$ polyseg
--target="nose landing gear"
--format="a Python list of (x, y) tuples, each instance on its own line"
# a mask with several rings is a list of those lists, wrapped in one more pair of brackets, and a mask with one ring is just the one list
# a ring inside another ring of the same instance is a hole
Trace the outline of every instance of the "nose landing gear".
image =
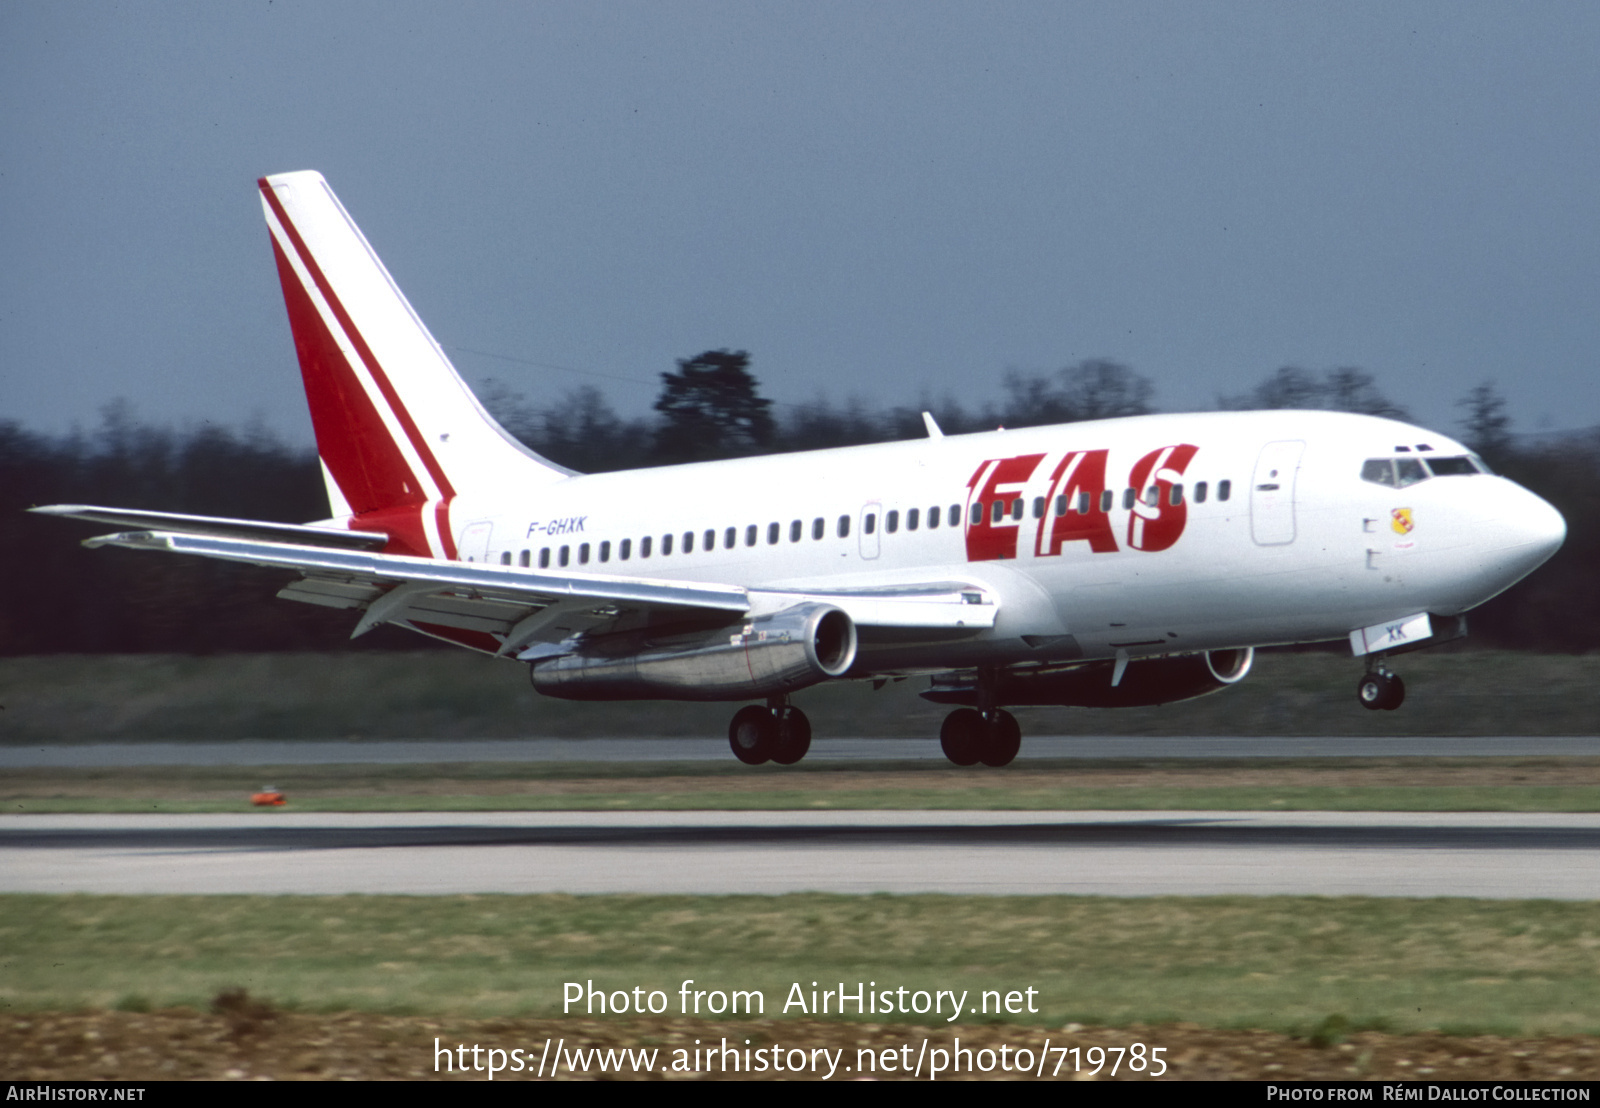
[(1377, 667), (1363, 675), (1357, 685), (1357, 696), (1361, 705), (1368, 710), (1393, 710), (1401, 706), (1405, 697), (1405, 687), (1401, 678), (1380, 663)]

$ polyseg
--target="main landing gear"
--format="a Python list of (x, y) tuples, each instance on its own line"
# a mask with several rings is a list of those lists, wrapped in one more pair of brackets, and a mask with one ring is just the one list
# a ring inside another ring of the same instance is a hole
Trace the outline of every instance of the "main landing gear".
[(1401, 678), (1387, 669), (1380, 660), (1375, 668), (1363, 675), (1357, 685), (1357, 697), (1363, 707), (1370, 710), (1393, 710), (1401, 706), (1405, 697), (1405, 687)]
[(755, 766), (770, 761), (786, 766), (799, 762), (809, 750), (811, 739), (811, 727), (808, 719), (801, 710), (787, 703), (787, 697), (773, 697), (766, 706), (750, 705), (738, 710), (729, 725), (729, 740), (732, 751), (741, 762)]
[(1005, 766), (1015, 758), (1020, 749), (1021, 741), (1020, 727), (1012, 713), (996, 708), (984, 713), (972, 708), (960, 708), (950, 713), (943, 723), (940, 736), (941, 746), (947, 758), (957, 766), (969, 766), (979, 763), (995, 767)]

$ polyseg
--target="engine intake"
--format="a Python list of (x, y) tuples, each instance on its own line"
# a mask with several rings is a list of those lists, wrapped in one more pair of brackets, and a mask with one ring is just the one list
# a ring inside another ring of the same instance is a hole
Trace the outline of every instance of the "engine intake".
[(552, 697), (580, 700), (671, 699), (682, 700), (741, 700), (790, 692), (844, 674), (856, 660), (857, 630), (846, 612), (830, 605), (811, 602), (720, 628), (675, 634), (628, 632), (586, 640), (580, 652), (534, 663), (530, 675), (536, 690)]
[[(1253, 660), (1253, 648), (1130, 661), (1119, 684), (1113, 687), (1114, 662), (1100, 661), (1062, 670), (1007, 672), (1000, 675), (995, 688), (996, 705), (1030, 706), (1129, 707), (1151, 706), (1197, 698), (1239, 682), (1249, 673)], [(978, 693), (974, 681), (965, 679), (936, 684), (921, 695), (932, 702), (976, 706)]]

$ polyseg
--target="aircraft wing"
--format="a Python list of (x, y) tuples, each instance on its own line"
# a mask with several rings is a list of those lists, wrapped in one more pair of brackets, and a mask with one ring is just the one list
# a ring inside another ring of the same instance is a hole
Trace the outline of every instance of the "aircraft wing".
[[(825, 591), (754, 589), (725, 584), (577, 573), (560, 573), (503, 565), (455, 562), (319, 544), (323, 535), (340, 536), (330, 529), (193, 517), (200, 533), (168, 529), (121, 532), (84, 540), (92, 548), (108, 545), (194, 555), (298, 572), (302, 576), (278, 592), (278, 597), (362, 612), (352, 638), (384, 623), (396, 623), (486, 652), (513, 656), (544, 643), (543, 654), (585, 632), (609, 630), (633, 618), (664, 612), (689, 618), (719, 615), (731, 620), (755, 611), (771, 611), (807, 602), (827, 602), (844, 610), (858, 626), (976, 631), (993, 625), (997, 606), (992, 594), (979, 586), (947, 581)], [(130, 520), (159, 516), (170, 527), (189, 517), (111, 509), (73, 510), (84, 506), (54, 506), (34, 511), (80, 518)]]
[(349, 530), (340, 525), (300, 525), (89, 505), (66, 504), (31, 508), (31, 512), (59, 517), (145, 529), (252, 539), (351, 549), (380, 549), (388, 543), (388, 536), (381, 532)]

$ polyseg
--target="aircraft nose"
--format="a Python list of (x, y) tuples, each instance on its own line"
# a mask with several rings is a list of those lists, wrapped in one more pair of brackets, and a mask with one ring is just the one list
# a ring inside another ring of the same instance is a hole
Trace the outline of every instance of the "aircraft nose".
[(1514, 492), (1507, 507), (1496, 522), (1499, 533), (1496, 538), (1507, 568), (1519, 579), (1540, 566), (1558, 551), (1566, 538), (1567, 526), (1561, 513), (1541, 497), (1519, 486), (1513, 486)]

